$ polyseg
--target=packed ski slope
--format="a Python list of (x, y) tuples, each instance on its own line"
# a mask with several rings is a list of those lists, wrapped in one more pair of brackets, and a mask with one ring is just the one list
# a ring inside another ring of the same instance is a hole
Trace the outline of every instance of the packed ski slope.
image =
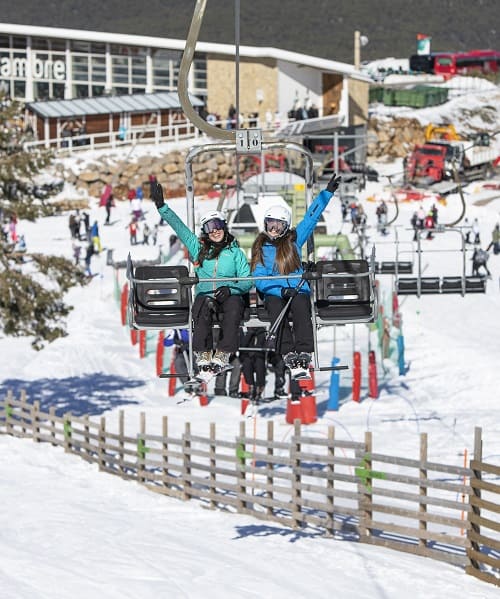
[[(98, 473), (96, 469), (53, 448), (2, 437), (3, 455), (0, 480), (3, 503), (0, 546), (5, 557), (0, 574), (4, 597), (105, 597), (160, 596), (191, 597), (329, 597), (333, 591), (347, 598), (398, 597), (411, 579), (414, 597), (458, 596), (489, 599), (497, 590), (465, 575), (461, 570), (417, 557), (310, 536), (240, 516), (208, 512), (197, 506), (158, 497), (129, 483)], [(500, 408), (498, 403), (500, 336), (500, 256), (492, 256), (489, 264), (492, 275), (486, 295), (404, 298), (402, 302), (408, 371), (405, 376), (380, 372), (380, 397), (376, 400), (366, 398), (366, 377), (362, 403), (350, 402), (350, 373), (341, 375), (341, 410), (326, 411), (329, 383), (328, 372), (317, 375), (318, 422), (306, 428), (310, 435), (324, 434), (328, 425), (335, 425), (339, 437), (361, 440), (365, 430), (373, 430), (375, 451), (416, 456), (420, 431), (429, 433), (429, 458), (462, 465), (464, 448), (471, 452), (474, 426), (483, 426), (486, 458), (497, 464), (500, 459)], [(166, 380), (156, 379), (153, 356), (140, 361), (127, 329), (122, 327), (114, 294), (113, 270), (105, 264), (105, 251), (91, 265), (96, 275), (85, 289), (72, 289), (67, 300), (75, 307), (68, 320), (68, 335), (37, 353), (30, 348), (28, 339), (0, 339), (3, 360), (0, 365), (1, 391), (26, 389), (29, 398), (79, 414), (106, 415), (110, 427), (120, 408), (126, 410), (126, 425), (132, 434), (138, 430), (139, 412), (146, 412), (148, 431), (159, 431), (163, 414), (169, 416), (169, 430), (182, 430), (185, 421), (191, 421), (193, 430), (206, 434), (209, 422), (216, 422), (219, 434), (235, 437), (241, 416), (239, 400), (217, 397), (204, 409), (195, 402), (179, 403), (184, 392), (168, 398)], [(129, 202), (121, 203), (112, 211), (112, 226), (102, 226), (105, 210), (92, 201), (91, 218), (100, 221), (103, 246), (115, 249), (116, 259), (130, 251), (135, 258), (152, 257), (158, 247), (129, 246), (126, 226), (129, 220)], [(30, 250), (72, 255), (67, 214), (22, 225)], [(478, 184), (469, 186), (468, 215), (480, 219), (483, 248), (499, 215), (499, 198)], [(365, 324), (336, 331), (336, 354), (349, 365), (354, 345), (362, 351), (365, 370), (368, 333)], [(386, 238), (376, 233), (373, 196), (384, 184), (370, 183), (363, 203), (368, 214), (370, 242), (376, 242), (378, 258), (389, 257), (394, 250), (393, 233)], [(261, 407), (256, 421), (257, 431), (264, 431), (268, 418), (273, 418), (284, 441), (291, 432), (285, 421), (285, 404), (277, 402), (271, 410)], [(460, 272), (460, 252), (426, 253), (426, 264), (446, 275)], [(322, 362), (327, 364), (333, 355), (333, 330), (323, 329), (319, 337)], [(457, 197), (440, 206), (441, 223), (453, 218), (460, 206)], [(406, 230), (414, 205), (401, 205), (399, 238), (413, 234)], [(424, 243), (426, 250), (448, 250), (446, 235)], [(145, 217), (152, 227), (159, 221), (154, 204), (144, 200)], [(169, 227), (160, 227), (159, 242), (168, 245)], [(181, 213), (185, 210), (184, 200), (172, 200), (172, 206)], [(341, 222), (338, 209), (339, 228), (349, 233), (351, 224)], [(212, 206), (209, 201), (198, 202), (198, 211)], [(398, 169), (398, 165), (378, 165), (380, 170)]]
[[(203, 510), (199, 505), (166, 498), (106, 474), (56, 448), (1, 435), (0, 494), (2, 498), (0, 587), (6, 599), (76, 598), (189, 597), (300, 599), (309, 596), (327, 598), (335, 594), (346, 599), (397, 599), (409, 588), (416, 599), (456, 596), (471, 599), (494, 599), (498, 589), (467, 576), (462, 570), (432, 560), (295, 531), (240, 515)], [(472, 452), (474, 426), (483, 427), (485, 460), (500, 464), (500, 370), (500, 256), (491, 256), (488, 265), (492, 274), (485, 295), (401, 297), (407, 372), (402, 377), (390, 363), (378, 360), (380, 395), (375, 401), (367, 397), (366, 367), (369, 332), (365, 325), (321, 329), (318, 338), (322, 364), (329, 364), (334, 354), (350, 367), (354, 347), (362, 352), (363, 370), (362, 402), (351, 402), (351, 369), (341, 373), (340, 410), (328, 411), (329, 373), (317, 373), (318, 422), (303, 428), (311, 436), (324, 435), (328, 426), (335, 425), (337, 438), (361, 440), (366, 430), (373, 431), (374, 451), (412, 457), (418, 455), (419, 433), (429, 434), (429, 459), (462, 465), (464, 451)], [(215, 396), (205, 408), (195, 401), (180, 403), (185, 396), (179, 386), (175, 397), (167, 397), (167, 381), (156, 378), (153, 355), (141, 360), (126, 328), (121, 325), (112, 267), (106, 266), (105, 251), (91, 262), (95, 276), (87, 287), (71, 290), (67, 299), (74, 308), (68, 319), (68, 336), (35, 353), (28, 339), (0, 338), (0, 392), (25, 390), (31, 400), (40, 400), (43, 410), (51, 406), (78, 414), (105, 415), (110, 429), (117, 422), (119, 410), (125, 410), (127, 433), (137, 433), (140, 413), (145, 411), (148, 432), (160, 432), (162, 415), (169, 415), (169, 431), (175, 435), (189, 420), (193, 433), (207, 434), (210, 421), (217, 423), (218, 436), (234, 439), (241, 419), (239, 399)], [(103, 246), (114, 250), (115, 260), (124, 259), (129, 251), (134, 259), (157, 256), (158, 247), (128, 245), (129, 202), (121, 202), (112, 210), (111, 226), (103, 226), (105, 215), (96, 198), (90, 198), (91, 221), (99, 221)], [(21, 222), (18, 231), (25, 234), (29, 250), (73, 256), (67, 214), (30, 223)], [(378, 260), (395, 258), (395, 229), (386, 238), (375, 231), (375, 196), (388, 195), (385, 176), (402, 171), (400, 163), (373, 164), (382, 175), (379, 183), (370, 183), (359, 198), (368, 216), (369, 247), (374, 243)], [(480, 181), (466, 187), (467, 218), (479, 220), (482, 248), (487, 246), (495, 223), (500, 221), (500, 190), (486, 190)], [(444, 234), (423, 242), (425, 274), (460, 275), (462, 258), (455, 235)], [(248, 430), (264, 436), (268, 419), (274, 419), (277, 440), (287, 440), (292, 428), (285, 421), (285, 401), (260, 408), (255, 420), (246, 420)], [(411, 248), (410, 217), (419, 204), (403, 203), (396, 224), (401, 248)], [(459, 196), (449, 196), (445, 205), (438, 204), (440, 223), (452, 222), (461, 211)], [(146, 221), (152, 227), (160, 221), (154, 205), (146, 199), (143, 204)], [(350, 234), (351, 224), (342, 222), (338, 200), (333, 199), (338, 230)], [(391, 276), (380, 277), (383, 299), (390, 300)], [(159, 227), (158, 243), (168, 248), (169, 226)], [(184, 199), (170, 200), (172, 208), (185, 215)], [(197, 213), (214, 206), (213, 200), (198, 200)], [(427, 111), (424, 120), (437, 123), (443, 108), (438, 114)], [(472, 245), (466, 255), (466, 272), (471, 273)], [(273, 391), (273, 375), (268, 376), (267, 396)], [(424, 209), (429, 209), (434, 200), (425, 200)], [(396, 206), (389, 202), (389, 220)]]

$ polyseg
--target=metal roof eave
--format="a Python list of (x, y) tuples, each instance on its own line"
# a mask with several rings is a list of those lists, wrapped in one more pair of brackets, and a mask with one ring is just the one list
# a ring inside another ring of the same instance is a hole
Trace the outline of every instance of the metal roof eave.
[[(136, 35), (61, 28), (0, 23), (0, 33), (8, 33), (16, 35), (28, 35), (102, 43), (104, 38), (109, 43), (184, 51), (186, 40), (152, 37)], [(370, 78), (354, 68), (351, 64), (330, 60), (271, 47), (240, 46), (239, 51), (241, 56), (257, 58), (273, 58), (277, 60), (283, 60), (327, 71), (340, 73), (347, 77), (362, 81), (371, 82)], [(196, 52), (214, 53), (235, 56), (235, 45), (199, 41), (196, 46)]]
[[(95, 97), (83, 99), (38, 101), (26, 103), (27, 109), (44, 118), (74, 118), (86, 115), (128, 113), (141, 113), (161, 110), (182, 109), (178, 96), (176, 92), (157, 92), (159, 93)], [(205, 104), (196, 97), (190, 94), (192, 104), (199, 107)]]

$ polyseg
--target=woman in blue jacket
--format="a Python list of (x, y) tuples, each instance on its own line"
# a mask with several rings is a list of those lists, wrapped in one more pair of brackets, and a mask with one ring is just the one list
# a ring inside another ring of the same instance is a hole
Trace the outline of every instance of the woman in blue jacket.
[[(161, 216), (173, 229), (182, 243), (186, 246), (199, 281), (195, 289), (195, 299), (192, 310), (193, 324), (192, 344), (196, 362), (201, 371), (208, 369), (217, 372), (228, 367), (230, 355), (238, 350), (239, 332), (245, 306), (243, 297), (254, 284), (251, 280), (244, 280), (251, 275), (247, 259), (234, 237), (228, 231), (224, 215), (218, 211), (209, 211), (200, 218), (201, 234), (199, 238), (164, 201), (162, 186), (155, 181), (151, 186), (151, 196), (156, 205)], [(216, 349), (213, 346), (213, 338), (212, 334), (214, 315), (214, 311), (224, 313)], [(233, 281), (220, 282), (204, 280), (221, 277), (233, 278)]]
[(252, 247), (251, 262), (252, 276), (273, 276), (273, 279), (256, 280), (255, 285), (258, 292), (263, 295), (265, 306), (273, 324), (290, 297), (293, 297), (289, 312), (293, 326), (293, 334), (287, 317), (283, 319), (279, 336), (277, 351), (283, 355), (285, 363), (294, 378), (304, 378), (308, 376), (308, 370), (314, 345), (310, 306), (310, 289), (308, 283), (304, 282), (298, 294), (294, 295), (294, 291), (301, 279), (288, 277), (288, 275), (300, 275), (304, 272), (301, 260), (301, 249), (312, 233), (322, 213), (327, 206), (340, 182), (340, 178), (334, 174), (324, 190), (316, 197), (302, 220), (295, 229), (290, 229), (291, 217), (290, 209), (282, 205), (271, 206), (266, 212), (264, 218), (264, 231), (259, 234)]

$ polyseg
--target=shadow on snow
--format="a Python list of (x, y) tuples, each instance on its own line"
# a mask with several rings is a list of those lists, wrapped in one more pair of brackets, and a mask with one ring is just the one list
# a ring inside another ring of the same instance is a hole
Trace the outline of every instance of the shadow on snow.
[(127, 398), (125, 394), (127, 390), (146, 385), (145, 381), (101, 373), (95, 373), (87, 375), (60, 379), (54, 378), (47, 378), (34, 380), (6, 379), (0, 383), (0, 393), (4, 396), (11, 389), (15, 399), (19, 399), (21, 391), (25, 390), (29, 403), (39, 400), (41, 412), (48, 412), (50, 407), (54, 407), (57, 415), (60, 416), (67, 412), (71, 412), (75, 416), (88, 415), (92, 416), (99, 415), (109, 410), (125, 405), (138, 404), (136, 400)]

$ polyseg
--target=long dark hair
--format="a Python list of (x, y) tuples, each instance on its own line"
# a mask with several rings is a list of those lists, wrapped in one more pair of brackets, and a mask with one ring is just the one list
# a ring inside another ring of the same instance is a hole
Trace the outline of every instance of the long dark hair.
[(199, 251), (197, 262), (202, 266), (204, 259), (214, 259), (218, 257), (223, 249), (231, 245), (235, 240), (234, 236), (224, 229), (224, 237), (222, 241), (218, 243), (212, 242), (209, 237), (208, 234), (202, 233), (199, 238), (202, 245), (200, 252)]
[(297, 235), (295, 229), (291, 229), (282, 237), (272, 241), (269, 236), (263, 232), (259, 234), (252, 245), (251, 256), (251, 269), (253, 271), (258, 263), (264, 264), (263, 255), (263, 246), (266, 242), (276, 246), (276, 256), (275, 263), (279, 273), (285, 275), (296, 271), (301, 265), (301, 259), (297, 250), (295, 243)]

